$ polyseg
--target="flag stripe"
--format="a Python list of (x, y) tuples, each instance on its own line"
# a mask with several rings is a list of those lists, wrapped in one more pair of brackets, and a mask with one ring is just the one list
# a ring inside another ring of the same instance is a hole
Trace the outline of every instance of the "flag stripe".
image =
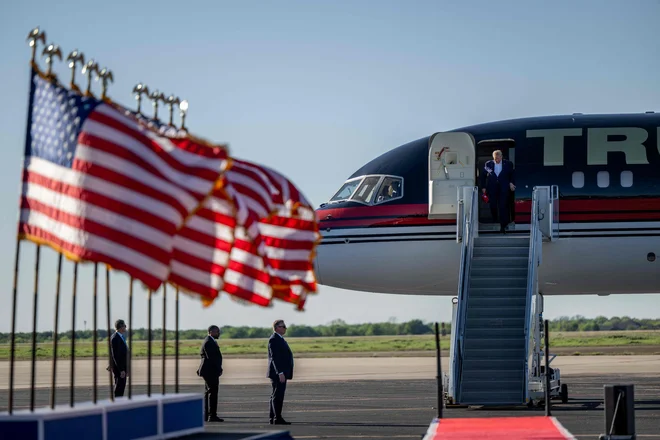
[[(164, 181), (159, 182), (150, 177), (148, 173), (141, 173), (139, 169), (135, 169), (131, 164), (117, 159), (112, 156), (108, 156), (101, 152), (90, 150), (80, 143), (78, 156), (72, 165), (72, 169), (88, 175), (98, 177), (109, 183), (114, 183), (134, 192), (170, 204), (179, 212), (182, 219), (186, 217), (186, 213), (197, 207), (198, 202), (187, 193)], [(123, 174), (124, 170), (131, 174)]]
[(228, 243), (217, 239), (213, 246), (209, 246), (202, 243), (198, 240), (193, 240), (179, 235), (175, 239), (174, 246), (176, 250), (185, 249), (185, 254), (192, 255), (210, 262), (226, 262), (230, 251), (232, 246)]
[(176, 271), (177, 274), (181, 274), (182, 277), (191, 282), (196, 283), (204, 283), (210, 277), (211, 281), (210, 285), (217, 291), (222, 287), (223, 282), (222, 277), (223, 273), (214, 273), (207, 270), (202, 270), (185, 264), (178, 261), (172, 261), (172, 269)]
[[(114, 211), (120, 212), (127, 217), (139, 220), (167, 233), (175, 233), (177, 223), (181, 222), (181, 214), (169, 205), (107, 182), (97, 176), (86, 175), (81, 172), (72, 171), (38, 158), (30, 158), (24, 174), (24, 182), (42, 186), (81, 200), (85, 200), (98, 206), (102, 206)], [(45, 177), (50, 174), (51, 178)]]
[[(133, 171), (127, 169), (127, 175), (134, 174), (135, 169), (144, 174), (153, 181), (157, 180), (162, 184), (177, 187), (169, 182), (185, 182), (185, 188), (198, 196), (203, 196), (207, 191), (209, 182), (214, 182), (218, 175), (220, 168), (215, 173), (210, 170), (195, 168), (189, 171), (198, 172), (204, 172), (208, 178), (204, 179), (190, 176), (178, 169), (185, 169), (180, 163), (177, 169), (170, 167), (171, 158), (164, 160), (157, 154), (139, 155), (140, 149), (145, 150), (145, 145), (139, 143), (136, 139), (93, 120), (87, 120), (83, 126), (84, 131), (79, 138), (79, 142), (90, 147), (110, 155), (116, 156), (124, 161)], [(185, 192), (177, 188), (177, 192)]]
[[(192, 267), (207, 272), (210, 274), (214, 274), (222, 276), (226, 269), (229, 252), (223, 260), (219, 254), (218, 259), (219, 263), (209, 261), (204, 259), (175, 249), (174, 254), (175, 258), (173, 259), (174, 263)], [(172, 269), (172, 275), (183, 276), (183, 272), (180, 273), (178, 268), (184, 266), (177, 266)], [(221, 289), (221, 285), (216, 287)], [(187, 263), (183, 263), (184, 260)]]
[[(45, 213), (50, 212), (58, 212), (69, 216), (73, 219), (68, 223), (73, 226), (83, 224), (88, 220), (112, 229), (121, 228), (120, 230), (142, 239), (159, 248), (161, 252), (170, 252), (171, 249), (160, 247), (164, 243), (168, 243), (169, 235), (144, 223), (136, 221), (115, 212), (106, 209), (51, 190), (38, 185), (24, 184), (22, 205)], [(77, 216), (79, 212), (85, 212), (85, 222)]]
[[(140, 280), (146, 285), (154, 285), (159, 283), (159, 277), (149, 272), (140, 270), (132, 264), (120, 259), (109, 253), (103, 253), (93, 250), (86, 246), (84, 247), (72, 244), (59, 238), (59, 237), (33, 225), (21, 224), (19, 230), (19, 236), (39, 244), (51, 246), (58, 252), (62, 253), (72, 260), (81, 262), (88, 261), (99, 261), (109, 265), (116, 270), (124, 271), (131, 274), (134, 278)], [(105, 248), (109, 252), (113, 249)], [(104, 243), (99, 243), (102, 247)]]
[(116, 267), (118, 261), (124, 262), (123, 267), (132, 266), (144, 274), (149, 274), (151, 279), (167, 276), (169, 271), (168, 266), (124, 246), (118, 243), (93, 234), (86, 233), (61, 222), (58, 222), (44, 214), (39, 212), (22, 209), (20, 216), (20, 230), (24, 233), (41, 237), (45, 239), (49, 237), (56, 238), (58, 246), (75, 253), (79, 249), (81, 258), (86, 258), (87, 253), (108, 256), (112, 255), (112, 262), (103, 260)]
[[(171, 169), (163, 172), (141, 158), (136, 154), (124, 147), (134, 139), (121, 139), (105, 138), (99, 135), (102, 130), (95, 127), (90, 127), (89, 131), (80, 135), (78, 142), (88, 148), (81, 148), (80, 144), (76, 153), (77, 157), (88, 162), (104, 166), (105, 161), (112, 160), (112, 164), (106, 165), (109, 169), (113, 164), (116, 171), (125, 171), (125, 175), (153, 187), (159, 188), (164, 186), (163, 190), (168, 192), (175, 191), (176, 198), (181, 198), (183, 202), (194, 203), (198, 201), (200, 197), (205, 195), (209, 186), (209, 181), (198, 179), (185, 179), (185, 174)], [(160, 161), (158, 168), (165, 168), (166, 164)], [(89, 125), (93, 125), (93, 122), (85, 122), (85, 129)], [(185, 181), (185, 189), (180, 186)], [(188, 192), (195, 193), (189, 196)]]
[(22, 218), (26, 218), (26, 224), (32, 221), (39, 222), (34, 224), (45, 230), (55, 233), (58, 229), (66, 236), (58, 235), (63, 239), (71, 239), (72, 244), (81, 245), (85, 240), (102, 237), (112, 240), (117, 245), (133, 253), (138, 253), (143, 257), (166, 264), (169, 260), (171, 251), (165, 250), (146, 241), (120, 231), (105, 226), (87, 218), (83, 222), (81, 218), (49, 207), (37, 202), (23, 199), (25, 203), (21, 204)]
[[(128, 145), (137, 147), (137, 152), (139, 156), (151, 162), (157, 158), (173, 168), (185, 172), (190, 177), (198, 176), (205, 169), (215, 171), (226, 166), (226, 156), (218, 147), (210, 148), (190, 141), (186, 139), (171, 139), (159, 135), (140, 125), (134, 120), (123, 115), (107, 105), (100, 105), (96, 112), (90, 115), (90, 119), (98, 121), (105, 125), (128, 135), (148, 149), (141, 148), (138, 144), (132, 142)], [(215, 180), (214, 175), (209, 175), (208, 179)], [(199, 160), (204, 157), (208, 160)]]
[(197, 233), (205, 234), (209, 234), (209, 236), (217, 237), (231, 242), (233, 235), (234, 220), (230, 217), (204, 209), (200, 209), (195, 216), (188, 220), (184, 228), (182, 228), (181, 233), (190, 229)]
[[(217, 290), (209, 286), (205, 281), (201, 283), (195, 283), (189, 279), (176, 274), (177, 273), (172, 273), (170, 276), (169, 282), (180, 289), (185, 293), (190, 293), (196, 296), (201, 296), (207, 299), (215, 299), (218, 295)], [(173, 272), (176, 267), (177, 269), (178, 262), (173, 262)]]
[(271, 295), (271, 288), (267, 280), (263, 280), (263, 275), (256, 270), (250, 270), (245, 266), (239, 266), (234, 262), (230, 262), (229, 266), (225, 273), (224, 279), (225, 283), (224, 287), (224, 291), (231, 294), (235, 294), (245, 299), (246, 292), (250, 292), (251, 296), (262, 298), (265, 305), (269, 303)]

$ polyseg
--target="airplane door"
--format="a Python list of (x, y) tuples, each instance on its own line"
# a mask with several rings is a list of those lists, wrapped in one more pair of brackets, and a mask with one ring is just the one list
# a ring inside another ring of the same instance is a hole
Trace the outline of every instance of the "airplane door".
[(437, 133), (431, 137), (429, 152), (429, 219), (446, 218), (455, 218), (457, 213), (457, 197), (458, 193), (457, 188), (464, 186), (475, 186), (475, 141), (471, 134), (463, 132), (448, 132), (444, 133)]
[[(481, 174), (484, 170), (484, 166), (487, 161), (492, 160), (492, 155), (493, 151), (498, 150), (502, 151), (503, 158), (508, 160), (515, 164), (515, 142), (511, 139), (503, 139), (499, 140), (494, 140), (480, 141), (476, 148), (477, 179), (480, 179)], [(480, 223), (485, 224), (493, 223), (492, 214), (491, 215), (489, 204), (485, 202), (480, 198), (479, 201), (479, 219)], [(511, 221), (515, 221), (515, 204), (511, 204), (510, 217)], [(512, 193), (512, 200), (515, 199), (515, 193)], [(496, 227), (500, 228), (498, 223)]]

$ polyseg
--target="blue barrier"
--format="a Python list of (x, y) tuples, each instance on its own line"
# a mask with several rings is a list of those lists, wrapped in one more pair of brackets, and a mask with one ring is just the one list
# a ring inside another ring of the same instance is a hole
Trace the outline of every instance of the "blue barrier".
[(23, 440), (68, 440), (72, 439), (89, 440), (152, 440), (167, 439), (191, 434), (204, 432), (203, 407), (203, 395), (198, 394), (147, 395), (134, 396), (130, 399), (118, 397), (115, 401), (105, 400), (96, 403), (88, 402), (81, 403), (72, 408), (67, 405), (61, 405), (54, 408), (39, 408), (32, 412), (25, 410), (14, 411), (10, 416), (7, 412), (0, 413), (0, 440), (18, 439)]

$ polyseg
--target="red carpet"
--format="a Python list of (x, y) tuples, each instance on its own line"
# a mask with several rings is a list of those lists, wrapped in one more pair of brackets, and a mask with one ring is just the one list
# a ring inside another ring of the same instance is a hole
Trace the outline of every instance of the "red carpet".
[(457, 439), (475, 439), (502, 440), (506, 439), (529, 440), (565, 440), (574, 438), (554, 417), (535, 416), (531, 417), (474, 418), (451, 418), (435, 419), (429, 428), (423, 440)]

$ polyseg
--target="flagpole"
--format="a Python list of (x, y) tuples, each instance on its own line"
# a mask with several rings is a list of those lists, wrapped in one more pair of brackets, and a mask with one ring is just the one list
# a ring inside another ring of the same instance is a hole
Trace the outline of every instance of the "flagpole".
[(167, 304), (166, 302), (167, 294), (166, 285), (167, 284), (163, 283), (163, 316), (162, 345), (162, 385), (161, 383), (162, 390), (162, 394), (166, 394), (166, 340), (167, 342), (166, 333), (166, 308)]
[(59, 310), (60, 304), (61, 276), (62, 265), (63, 257), (62, 253), (59, 253), (56, 287), (55, 310), (54, 330), (53, 337), (53, 355), (51, 387), (51, 396), (50, 403), (51, 409), (54, 409), (56, 404), (56, 372), (58, 353)]
[(128, 318), (129, 322), (128, 333), (129, 344), (128, 357), (128, 367), (129, 375), (127, 380), (128, 382), (128, 398), (131, 399), (132, 397), (132, 348), (133, 350), (132, 341), (132, 330), (133, 304), (133, 287), (134, 281), (133, 277), (130, 277), (129, 286), (129, 314)]
[(37, 326), (38, 302), (39, 267), (40, 265), (40, 253), (41, 247), (38, 243), (36, 247), (35, 269), (34, 282), (33, 317), (32, 342), (31, 373), (31, 388), (30, 407), (30, 411), (34, 411), (35, 403), (36, 370), (36, 360)]
[(148, 359), (147, 372), (148, 379), (147, 382), (147, 395), (150, 396), (151, 394), (151, 386), (152, 368), (151, 364), (152, 356), (152, 297), (153, 291), (150, 289), (148, 292), (148, 330), (147, 335), (148, 339), (147, 354)]
[(16, 244), (15, 261), (13, 287), (12, 316), (11, 334), (10, 363), (9, 403), (8, 401), (8, 412), (11, 416), (13, 409), (14, 374), (15, 358), (15, 344), (16, 324), (17, 302), (17, 286), (19, 270), (19, 261), (21, 240), (17, 238)]
[[(12, 303), (11, 345), (10, 350), (10, 371), (8, 409), (8, 413), (11, 415), (13, 411), (14, 395), (15, 349), (16, 320), (17, 308), (17, 290), (19, 270), (19, 262), (21, 238), (17, 235), (15, 258)], [(27, 143), (30, 137), (32, 117), (32, 106), (34, 98), (34, 82), (33, 80), (38, 69), (36, 62), (37, 43), (40, 41), (45, 44), (46, 34), (37, 27), (29, 33), (27, 40), (32, 50), (30, 66), (30, 77), (28, 101), (26, 132), (25, 138)]]
[[(110, 270), (106, 265), (106, 296), (107, 318), (107, 330), (108, 356), (111, 357), (112, 355), (111, 338), (111, 315), (110, 292)], [(111, 369), (109, 371), (109, 392), (110, 400), (114, 402), (113, 381), (113, 373)], [(127, 368), (126, 374), (127, 376), (129, 372)]]
[(98, 263), (94, 263), (94, 271), (93, 294), (93, 402), (97, 404), (97, 388), (98, 378), (97, 365), (98, 353), (97, 349), (98, 333), (97, 335), (98, 323), (97, 319), (98, 311)]
[(175, 393), (179, 394), (179, 289), (177, 286), (175, 296)]
[(77, 283), (78, 273), (78, 264), (76, 261), (74, 264), (74, 273), (72, 293), (72, 326), (71, 349), (71, 356), (70, 379), (70, 407), (73, 407), (75, 402), (75, 340), (76, 306)]

